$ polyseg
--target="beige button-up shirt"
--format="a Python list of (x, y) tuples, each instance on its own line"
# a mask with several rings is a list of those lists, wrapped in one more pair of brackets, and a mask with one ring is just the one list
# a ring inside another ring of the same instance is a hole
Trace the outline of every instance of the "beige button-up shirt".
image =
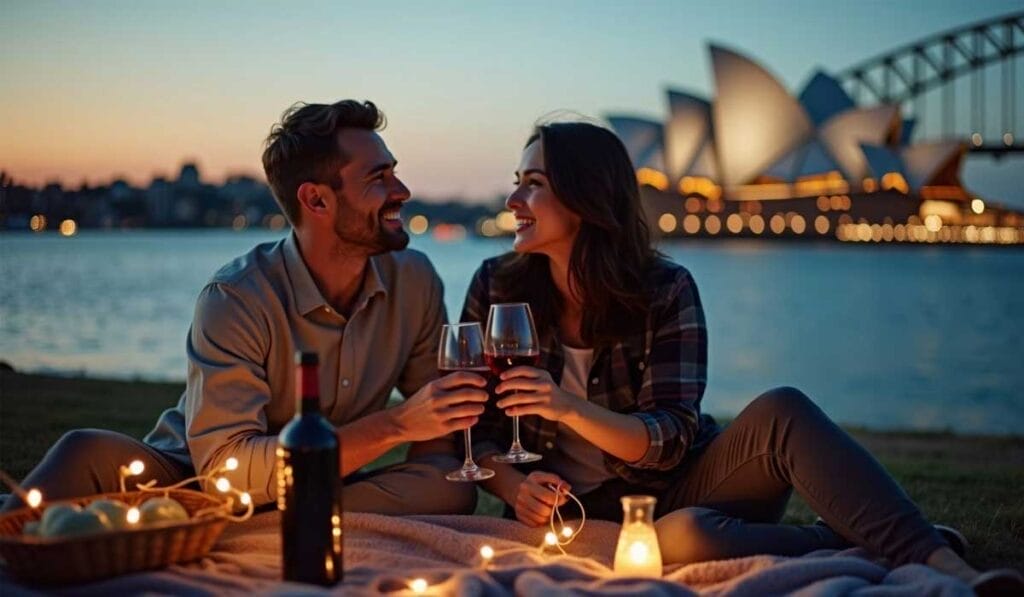
[(318, 353), (320, 361), (321, 412), (337, 427), (384, 408), (395, 387), (407, 398), (436, 376), (436, 351), (441, 325), (447, 321), (441, 280), (426, 256), (412, 249), (371, 257), (356, 305), (348, 319), (333, 310), (321, 294), (303, 260), (294, 234), (284, 240), (260, 245), (221, 268), (199, 294), (187, 343), (188, 369), (187, 387), (177, 406), (164, 412), (144, 442), (201, 472), (215, 469), (231, 456), (238, 458), (240, 468), (228, 477), (236, 487), (249, 490), (256, 505), (276, 500), (275, 469), (277, 433), (296, 413), (294, 354), (299, 350)]

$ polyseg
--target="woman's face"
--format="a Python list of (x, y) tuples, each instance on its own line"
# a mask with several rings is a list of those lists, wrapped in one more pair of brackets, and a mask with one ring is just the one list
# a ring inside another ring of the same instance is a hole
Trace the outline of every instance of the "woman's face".
[(580, 217), (568, 209), (554, 194), (546, 171), (542, 143), (538, 139), (524, 149), (516, 177), (515, 188), (506, 201), (505, 206), (516, 215), (514, 250), (520, 253), (542, 253), (554, 258), (567, 260), (580, 225)]

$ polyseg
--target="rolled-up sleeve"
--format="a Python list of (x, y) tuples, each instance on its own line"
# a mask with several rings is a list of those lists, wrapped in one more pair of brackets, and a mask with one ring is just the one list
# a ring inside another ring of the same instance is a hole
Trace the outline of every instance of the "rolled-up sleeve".
[(187, 343), (188, 375), (185, 416), (187, 442), (197, 473), (208, 473), (221, 466), (231, 456), (239, 461), (238, 469), (226, 475), (234, 486), (247, 489), (257, 505), (272, 501), (276, 496), (275, 472), (277, 437), (267, 435), (268, 426), (264, 409), (272, 397), (264, 366), (269, 340), (269, 328), (264, 317), (248, 305), (230, 286), (214, 283), (204, 288), (198, 300)]
[(641, 459), (628, 465), (636, 468), (660, 470), (671, 470), (679, 464), (694, 441), (699, 429), (700, 404), (707, 382), (707, 335), (704, 314), (696, 286), (689, 273), (683, 273), (675, 283), (665, 308), (651, 314), (655, 319), (650, 352), (637, 402), (637, 412), (631, 413), (645, 423), (650, 441), (647, 451)]

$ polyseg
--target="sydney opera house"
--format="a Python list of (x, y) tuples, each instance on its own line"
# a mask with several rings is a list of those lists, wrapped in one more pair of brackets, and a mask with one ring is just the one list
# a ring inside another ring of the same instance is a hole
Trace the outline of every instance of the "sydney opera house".
[(818, 71), (795, 98), (767, 70), (735, 51), (712, 45), (710, 51), (716, 94), (709, 100), (684, 91), (668, 90), (668, 117), (662, 121), (610, 114), (606, 118), (628, 148), (644, 190), (645, 205), (654, 228), (667, 236), (836, 239), (840, 241), (1011, 244), (1024, 244), (1024, 214), (995, 205), (965, 189), (958, 175), (968, 148), (961, 140), (910, 143), (915, 121), (903, 118), (897, 105), (858, 107), (835, 78)]

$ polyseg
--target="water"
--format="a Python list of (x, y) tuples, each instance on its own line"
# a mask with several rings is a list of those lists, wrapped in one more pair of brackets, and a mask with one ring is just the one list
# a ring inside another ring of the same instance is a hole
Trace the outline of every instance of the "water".
[[(704, 404), (708, 412), (734, 415), (751, 399), (772, 386), (794, 385), (809, 393), (835, 420), (877, 428), (951, 429), (961, 432), (1024, 433), (1021, 399), (1024, 377), (1021, 341), (1024, 333), (1024, 251), (975, 248), (865, 246), (711, 242), (666, 245), (662, 249), (693, 272), (699, 286), (709, 326), (710, 378)], [(52, 371), (122, 378), (181, 380), (185, 374), (184, 343), (196, 295), (213, 270), (257, 243), (279, 238), (280, 233), (213, 231), (86, 232), (69, 239), (54, 235), (2, 234), (0, 240), (0, 358), (25, 371)], [(473, 239), (447, 245), (417, 236), (412, 245), (430, 255), (444, 281), (449, 315), (457, 318), (471, 274), (482, 259), (509, 249), (508, 241)]]

